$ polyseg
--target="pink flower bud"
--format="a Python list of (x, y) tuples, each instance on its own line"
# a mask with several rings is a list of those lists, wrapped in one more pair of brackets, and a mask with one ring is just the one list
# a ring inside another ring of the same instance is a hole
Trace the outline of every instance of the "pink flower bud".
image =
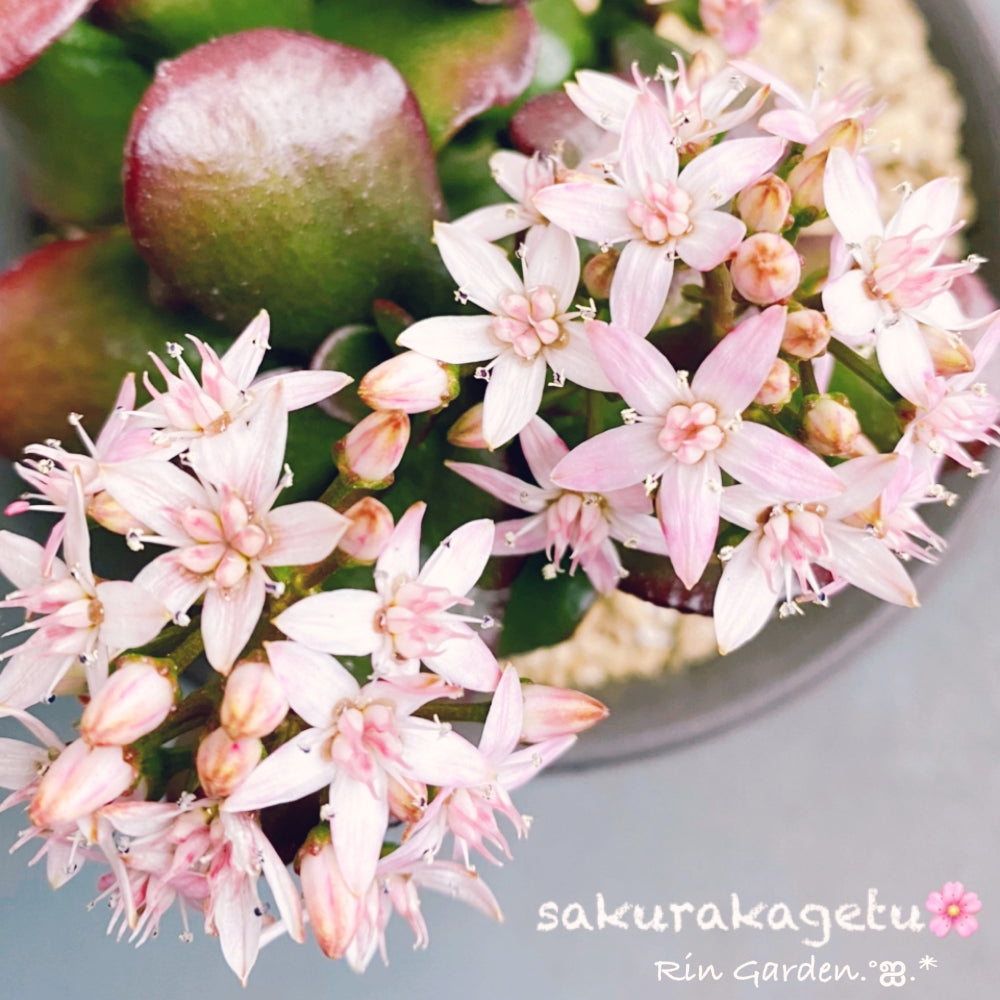
[(258, 660), (245, 660), (236, 664), (226, 680), (224, 694), (220, 711), (220, 722), (228, 736), (234, 740), (245, 738), (263, 737), (274, 731), (287, 715), (289, 707), (283, 686), (268, 663)]
[(386, 506), (374, 497), (365, 497), (343, 512), (351, 524), (338, 543), (338, 548), (350, 557), (353, 562), (363, 565), (372, 564), (377, 560), (394, 529), (394, 521), (391, 513)]
[(460, 387), (456, 367), (425, 356), (412, 350), (393, 357), (372, 369), (362, 378), (358, 390), (359, 397), (373, 410), (399, 410), (409, 414), (439, 410), (457, 396)]
[(825, 353), (830, 339), (830, 324), (824, 313), (810, 309), (788, 312), (781, 347), (786, 353), (801, 359), (812, 359)]
[(357, 931), (361, 910), (360, 900), (349, 889), (341, 872), (328, 831), (313, 830), (299, 854), (299, 870), (304, 902), (315, 937), (323, 953), (334, 960), (343, 957)]
[(763, 176), (739, 193), (737, 200), (737, 207), (739, 214), (751, 232), (765, 231), (779, 234), (785, 227), (789, 219), (792, 195), (789, 185), (774, 173)]
[(196, 755), (196, 765), (201, 786), (208, 797), (224, 797), (232, 793), (235, 789), (253, 770), (261, 759), (263, 746), (259, 738), (253, 737), (234, 739), (222, 728), (218, 728), (202, 739)]
[(921, 329), (931, 355), (936, 375), (946, 377), (972, 372), (975, 367), (975, 356), (959, 334), (940, 330), (934, 327), (924, 326)]
[(401, 411), (384, 410), (374, 412), (361, 420), (345, 437), (335, 445), (335, 455), (339, 471), (359, 488), (383, 488), (389, 484), (408, 444), (410, 429), (409, 417)]
[(831, 148), (836, 147), (844, 148), (853, 155), (857, 154), (863, 146), (866, 127), (859, 118), (850, 118), (836, 121), (807, 145), (803, 152), (803, 159), (807, 160), (813, 157), (827, 154)]
[(791, 400), (792, 396), (800, 381), (798, 374), (788, 363), (781, 358), (777, 358), (764, 384), (759, 391), (754, 401), (759, 405), (773, 409), (777, 411)]
[(40, 828), (51, 827), (83, 818), (126, 792), (136, 781), (138, 773), (121, 748), (116, 746), (93, 747), (81, 738), (69, 745), (52, 764), (43, 776), (28, 810), (28, 816), (33, 825)]
[(815, 452), (821, 455), (837, 457), (851, 457), (855, 455), (856, 440), (862, 433), (857, 415), (844, 396), (830, 394), (812, 398), (806, 403), (803, 421), (803, 428), (806, 434), (805, 444)]
[(524, 705), (521, 740), (530, 743), (535, 743), (551, 738), (579, 733), (602, 721), (608, 716), (608, 708), (595, 698), (578, 691), (537, 684), (527, 684), (522, 686)]
[(746, 55), (758, 42), (763, 0), (699, 0), (699, 15), (706, 33), (719, 41), (728, 55)]
[(478, 403), (465, 412), (452, 426), (447, 434), (447, 439), (453, 446), (471, 449), (486, 449), (488, 446), (483, 435), (482, 422), (483, 403)]
[(828, 152), (824, 152), (802, 160), (793, 168), (788, 177), (788, 182), (792, 195), (792, 207), (794, 211), (811, 210), (816, 213), (825, 211), (824, 177)]
[(588, 294), (597, 300), (607, 300), (610, 295), (610, 288), (620, 254), (616, 248), (601, 252), (589, 258), (584, 265), (582, 273), (583, 284)]
[(142, 656), (124, 657), (117, 668), (86, 706), (80, 724), (80, 735), (92, 746), (126, 746), (156, 729), (174, 709), (178, 688), (167, 661)]
[(428, 790), (426, 784), (403, 776), (397, 779), (390, 775), (388, 779), (388, 802), (391, 815), (398, 820), (409, 823), (416, 823), (421, 817), (428, 801)]
[(114, 533), (124, 535), (133, 530), (143, 531), (147, 530), (146, 526), (131, 515), (106, 491), (102, 490), (97, 493), (91, 498), (87, 508), (87, 514), (103, 527)]
[(801, 259), (793, 245), (776, 233), (759, 232), (746, 239), (737, 249), (731, 265), (732, 280), (737, 291), (750, 302), (761, 305), (786, 301), (794, 294), (801, 278)]

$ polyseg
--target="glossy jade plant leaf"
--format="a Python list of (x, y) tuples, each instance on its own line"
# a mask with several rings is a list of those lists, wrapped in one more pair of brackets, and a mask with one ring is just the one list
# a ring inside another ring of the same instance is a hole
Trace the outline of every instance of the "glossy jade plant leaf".
[(10, 80), (34, 60), (60, 35), (65, 31), (90, 7), (94, 0), (0, 0), (0, 85)]
[(540, 552), (527, 560), (510, 589), (510, 596), (505, 605), (499, 638), (498, 655), (508, 656), (554, 645), (569, 638), (576, 629), (583, 615), (596, 598), (596, 594), (585, 573), (579, 570), (572, 577), (566, 571), (551, 579), (545, 579), (542, 570), (548, 559)]
[(129, 372), (149, 368), (148, 350), (162, 351), (166, 341), (179, 340), (188, 332), (219, 343), (218, 330), (195, 314), (179, 315), (152, 307), (145, 295), (148, 268), (135, 252), (127, 233), (120, 229), (72, 241), (54, 242), (28, 255), (0, 278), (0, 454), (12, 459), (25, 444), (67, 433), (66, 417), (71, 412), (83, 413), (88, 430), (96, 434), (115, 398), (121, 379)]
[(222, 37), (161, 65), (134, 118), (127, 142), (125, 169), (126, 218), (140, 251), (164, 280), (213, 318), (238, 331), (261, 307), (271, 312), (273, 344), (310, 353), (332, 329), (369, 318), (373, 298), (394, 298), (416, 316), (446, 309), (453, 287), (430, 240), (433, 219), (443, 212), (432, 152), (416, 100), (395, 68), (379, 57), (309, 35), (267, 28)]
[(512, 140), (520, 151), (530, 155), (535, 152), (549, 154), (558, 149), (567, 166), (576, 166), (585, 152), (596, 148), (602, 137), (602, 130), (576, 107), (566, 93), (558, 91), (538, 95), (523, 104), (512, 118), (510, 132)]
[(122, 41), (85, 22), (79, 22), (47, 49), (29, 68), (0, 88), (0, 122), (11, 138), (11, 146), (22, 189), (33, 207), (55, 222), (84, 225), (119, 220), (122, 215), (121, 159), (123, 146), (133, 111), (151, 78), (151, 73), (130, 58)]
[(510, 103), (528, 87), (533, 75), (537, 46), (537, 27), (525, 5), (489, 6), (449, 4), (434, 0), (379, 0), (377, 18), (369, 6), (337, 0), (316, 0), (314, 30), (321, 35), (385, 56), (397, 66), (418, 97), (434, 146), (439, 149), (464, 123), (489, 108)]
[(139, 50), (154, 56), (176, 55), (211, 38), (252, 28), (269, 26), (308, 30), (312, 25), (313, 0), (98, 0), (94, 14), (102, 23), (137, 46)]

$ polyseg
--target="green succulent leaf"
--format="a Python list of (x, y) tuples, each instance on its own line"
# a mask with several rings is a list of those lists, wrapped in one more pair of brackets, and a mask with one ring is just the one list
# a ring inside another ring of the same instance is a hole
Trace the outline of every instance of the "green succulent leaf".
[(99, 0), (94, 12), (112, 31), (129, 40), (140, 52), (153, 57), (172, 56), (215, 37), (257, 27), (281, 27), (308, 31), (312, 26), (313, 0)]
[(132, 114), (150, 80), (150, 72), (132, 60), (120, 40), (87, 23), (79, 22), (45, 51), (30, 67), (0, 89), (0, 124), (9, 134), (21, 185), (33, 207), (55, 222), (88, 226), (122, 218), (121, 153)]
[(317, 34), (384, 56), (395, 64), (418, 97), (435, 148), (440, 148), (464, 124), (489, 108), (510, 103), (527, 89), (534, 71), (538, 29), (526, 5), (460, 6), (443, 4), (436, 0), (379, 0), (377, 17), (372, 16), (372, 8), (339, 0), (317, 0), (314, 23)]
[(264, 28), (215, 39), (161, 66), (136, 115), (127, 141), (125, 175), (126, 217), (137, 246), (163, 280), (213, 318), (238, 331), (262, 307), (272, 315), (272, 342), (279, 348), (312, 353), (330, 331), (347, 324), (370, 321), (373, 299), (392, 298), (416, 316), (445, 310), (453, 287), (431, 241), (432, 222), (444, 212), (433, 157), (417, 102), (394, 66), (377, 56), (299, 32)]
[(573, 575), (563, 572), (548, 580), (541, 571), (548, 561), (542, 553), (528, 559), (511, 587), (509, 599), (506, 603), (501, 626), (498, 654), (503, 657), (554, 645), (569, 638), (575, 630), (583, 615), (596, 598), (596, 593), (585, 573), (579, 572)]
[(125, 374), (149, 368), (148, 350), (162, 352), (164, 344), (192, 333), (219, 345), (219, 329), (194, 314), (181, 315), (153, 307), (145, 294), (148, 272), (123, 229), (78, 240), (55, 242), (27, 256), (0, 278), (0, 454), (13, 459), (24, 445), (62, 434), (69, 412), (81, 413), (89, 430), (95, 434), (105, 419)]

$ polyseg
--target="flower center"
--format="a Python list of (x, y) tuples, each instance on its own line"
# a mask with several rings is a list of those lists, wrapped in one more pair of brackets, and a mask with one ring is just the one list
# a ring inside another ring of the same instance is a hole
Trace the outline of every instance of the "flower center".
[(718, 411), (710, 404), (700, 401), (691, 405), (675, 404), (667, 413), (657, 439), (660, 446), (683, 464), (697, 464), (707, 452), (714, 451), (722, 445), (725, 439), (725, 433), (718, 423)]
[(502, 343), (510, 344), (517, 355), (527, 360), (533, 360), (543, 348), (549, 346), (562, 346), (566, 339), (558, 313), (558, 299), (555, 290), (549, 286), (540, 286), (527, 293), (508, 293), (499, 300), (503, 315), (496, 316), (492, 323), (492, 332)]
[(961, 913), (961, 909), (958, 904), (952, 903), (947, 908), (947, 915), (952, 918), (958, 917)]
[(251, 521), (251, 511), (243, 500), (232, 491), (225, 491), (218, 511), (192, 506), (180, 515), (180, 525), (196, 543), (179, 551), (178, 556), (179, 562), (192, 573), (212, 576), (214, 584), (225, 591), (239, 584), (248, 571), (250, 562), (259, 555), (269, 542), (267, 532), (259, 525)]
[(421, 658), (436, 653), (447, 640), (467, 634), (443, 612), (454, 604), (472, 604), (468, 599), (457, 597), (445, 588), (428, 586), (411, 580), (404, 580), (395, 589), (393, 602), (379, 612), (376, 619), (376, 628), (391, 637), (396, 655), (401, 659)]
[[(793, 573), (801, 591), (820, 595), (822, 590), (811, 565), (831, 553), (824, 529), (825, 507), (821, 504), (789, 503), (772, 507), (764, 515), (756, 551), (756, 560), (767, 573), (774, 590), (785, 589), (787, 601), (791, 602)], [(782, 589), (774, 575), (780, 571), (784, 577)]]
[(376, 770), (383, 761), (400, 761), (403, 745), (398, 733), (395, 708), (384, 702), (374, 701), (364, 705), (348, 703), (338, 709), (332, 736), (326, 746), (326, 754), (331, 762), (342, 768), (353, 778), (371, 787)]
[(546, 551), (554, 566), (558, 566), (568, 549), (572, 554), (570, 573), (574, 572), (578, 563), (582, 560), (586, 561), (597, 552), (609, 536), (609, 525), (605, 516), (603, 498), (595, 493), (582, 494), (564, 491), (546, 510)]
[(644, 200), (632, 200), (627, 209), (627, 216), (630, 222), (639, 229), (647, 242), (659, 244), (686, 234), (693, 228), (690, 216), (693, 200), (687, 192), (675, 185), (649, 181), (646, 186)]

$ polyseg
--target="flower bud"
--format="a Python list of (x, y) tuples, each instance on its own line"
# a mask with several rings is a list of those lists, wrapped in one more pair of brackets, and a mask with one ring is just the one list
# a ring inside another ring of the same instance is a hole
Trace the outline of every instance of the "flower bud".
[(936, 375), (946, 377), (972, 372), (976, 366), (974, 354), (959, 334), (945, 331), (932, 327), (924, 326), (922, 332), (932, 358)]
[(810, 308), (787, 313), (781, 349), (788, 354), (804, 360), (812, 359), (825, 353), (830, 339), (830, 324), (824, 313)]
[(409, 414), (439, 410), (457, 396), (460, 387), (456, 366), (443, 363), (414, 351), (408, 351), (393, 357), (372, 369), (363, 377), (358, 388), (358, 396), (373, 410), (398, 410)]
[(857, 415), (844, 396), (829, 394), (811, 398), (806, 404), (803, 420), (803, 427), (806, 434), (805, 444), (817, 454), (834, 457), (851, 457), (855, 455), (856, 440), (862, 433)]
[(244, 738), (264, 737), (274, 731), (287, 715), (289, 707), (283, 686), (268, 663), (258, 660), (245, 660), (236, 664), (226, 680), (225, 690), (220, 710), (220, 722), (228, 736), (235, 741)]
[(763, 0), (699, 0), (699, 16), (706, 33), (719, 41), (728, 55), (742, 56), (749, 52), (758, 42)]
[(792, 210), (796, 212), (811, 210), (816, 213), (825, 211), (824, 180), (828, 152), (823, 152), (815, 156), (804, 158), (793, 168), (788, 177), (788, 184), (792, 193)]
[(771, 370), (754, 400), (757, 404), (777, 411), (789, 402), (800, 381), (798, 374), (787, 362), (780, 358), (776, 358)]
[(408, 823), (416, 823), (421, 817), (428, 801), (428, 790), (426, 784), (401, 775), (398, 779), (388, 775), (388, 802), (390, 814), (396, 819)]
[(588, 295), (599, 300), (607, 300), (610, 295), (610, 288), (620, 254), (618, 250), (612, 248), (601, 252), (589, 258), (584, 265), (582, 272), (582, 280)]
[(44, 774), (28, 809), (28, 816), (33, 825), (40, 828), (55, 826), (82, 818), (119, 797), (133, 785), (139, 775), (136, 768), (126, 760), (121, 747), (113, 746), (92, 747), (81, 738), (67, 746)]
[(361, 910), (361, 900), (349, 890), (340, 868), (330, 838), (329, 829), (317, 828), (311, 832), (298, 857), (298, 865), (304, 902), (315, 937), (324, 954), (333, 959), (339, 959), (345, 954), (357, 931)]
[(801, 279), (801, 260), (793, 245), (779, 235), (769, 232), (759, 232), (746, 239), (737, 249), (731, 265), (731, 276), (736, 290), (749, 302), (764, 305), (788, 300), (794, 293)]
[(803, 152), (803, 158), (806, 160), (819, 155), (826, 155), (831, 148), (838, 147), (846, 149), (851, 155), (856, 155), (863, 147), (865, 132), (865, 124), (858, 118), (850, 118), (836, 121), (807, 145)]
[(105, 490), (101, 490), (91, 498), (87, 508), (87, 514), (103, 527), (116, 534), (126, 535), (131, 531), (136, 530), (143, 532), (147, 530), (146, 526), (131, 515)]
[(232, 793), (236, 788), (254, 769), (262, 757), (263, 745), (257, 737), (231, 738), (223, 728), (218, 728), (201, 740), (196, 757), (196, 764), (201, 787), (208, 797), (225, 797)]
[(587, 729), (600, 722), (609, 715), (607, 707), (595, 698), (578, 691), (537, 684), (525, 684), (521, 688), (524, 704), (521, 737), (523, 742), (536, 743), (551, 738), (575, 734)]
[(788, 221), (792, 197), (791, 189), (787, 183), (772, 172), (763, 176), (739, 193), (737, 200), (738, 213), (751, 232), (765, 232), (780, 233)]
[(178, 688), (167, 661), (142, 656), (124, 657), (118, 667), (92, 698), (84, 710), (80, 725), (80, 735), (92, 746), (126, 746), (156, 729), (167, 717), (175, 705)]
[(394, 521), (391, 513), (385, 505), (374, 497), (364, 497), (344, 512), (350, 523), (349, 527), (338, 543), (338, 548), (348, 556), (355, 564), (368, 565), (376, 561), (384, 548), (394, 528)]
[(377, 489), (388, 486), (408, 444), (410, 429), (409, 417), (404, 412), (392, 410), (375, 411), (363, 419), (340, 441), (333, 447), (339, 472), (359, 488)]
[(486, 449), (488, 446), (483, 435), (482, 422), (483, 403), (477, 403), (462, 415), (452, 426), (447, 434), (447, 440), (452, 446), (473, 449)]

